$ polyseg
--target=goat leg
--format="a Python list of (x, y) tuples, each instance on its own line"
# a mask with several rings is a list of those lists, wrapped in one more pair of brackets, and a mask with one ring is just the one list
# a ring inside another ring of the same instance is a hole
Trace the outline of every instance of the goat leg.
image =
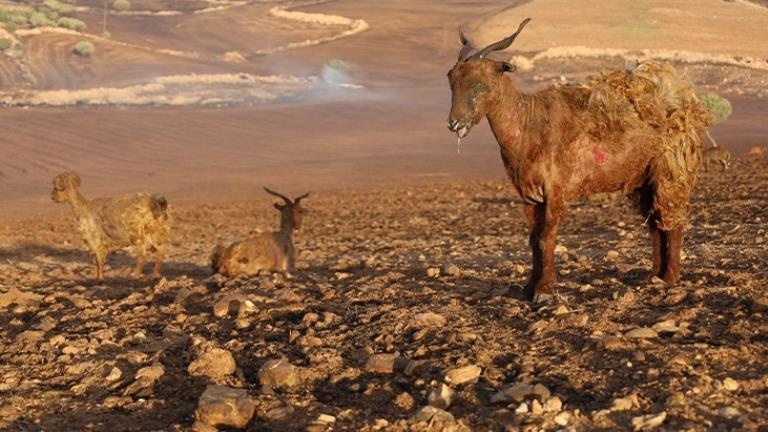
[(540, 240), (544, 223), (544, 204), (536, 204), (534, 205), (525, 205), (524, 212), (528, 221), (529, 227), (529, 244), (532, 254), (532, 267), (528, 282), (525, 288), (525, 295), (530, 298), (534, 298), (535, 288), (538, 284), (542, 275), (543, 260)]
[(161, 274), (161, 267), (164, 260), (164, 255), (162, 252), (158, 251), (155, 255), (155, 262), (153, 268), (153, 270), (150, 277), (153, 279), (159, 279), (162, 277)]
[(674, 284), (678, 282), (680, 277), (680, 259), (683, 240), (683, 228), (676, 228), (666, 232), (667, 246), (667, 265), (664, 273), (663, 280), (669, 284)]
[(136, 264), (132, 273), (134, 277), (139, 278), (142, 276), (143, 272), (144, 265), (146, 264), (146, 254), (145, 254), (142, 249), (138, 254)]
[(95, 255), (96, 273), (96, 277), (97, 281), (102, 282), (104, 279), (103, 270), (106, 258), (106, 254), (102, 251), (97, 251)]
[(658, 227), (654, 221), (649, 221), (649, 232), (652, 240), (653, 256), (653, 261), (650, 279), (654, 277), (662, 278), (666, 272), (667, 262), (666, 264), (667, 247), (666, 234), (660, 229)]

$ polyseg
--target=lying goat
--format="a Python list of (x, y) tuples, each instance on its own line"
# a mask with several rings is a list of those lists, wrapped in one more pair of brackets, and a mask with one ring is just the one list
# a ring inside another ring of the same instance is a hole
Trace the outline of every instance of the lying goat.
[(142, 275), (143, 269), (148, 253), (153, 253), (155, 258), (154, 268), (151, 277), (159, 278), (166, 246), (169, 242), (170, 232), (170, 221), (168, 205), (164, 197), (155, 195), (151, 196), (145, 193), (134, 193), (112, 198), (89, 200), (84, 197), (80, 191), (81, 180), (77, 174), (65, 171), (54, 178), (51, 199), (58, 203), (69, 202), (79, 224), (79, 230), (96, 261), (96, 278), (103, 281), (103, 269), (108, 252), (118, 248), (131, 246), (138, 257), (133, 274), (138, 277)]
[(525, 19), (513, 35), (476, 51), (462, 33), (459, 59), (448, 74), (452, 95), (452, 104), (447, 126), (461, 139), (485, 116), (501, 148), (501, 156), (508, 175), (525, 203), (524, 212), (529, 225), (533, 267), (526, 291), (534, 301), (545, 300), (552, 296), (555, 282), (554, 252), (557, 232), (569, 202), (595, 193), (621, 191), (631, 196), (648, 222), (653, 245), (653, 274), (672, 284), (680, 278), (680, 256), (684, 230), (688, 225), (689, 199), (701, 160), (701, 134), (711, 122), (708, 113), (698, 101), (689, 84), (680, 78), (670, 65), (650, 62), (641, 64), (632, 70), (621, 70), (593, 78), (584, 85), (553, 86), (532, 94), (522, 93), (505, 73), (515, 71), (514, 65), (486, 58), (489, 53), (509, 47), (530, 19)]
[(296, 251), (293, 242), (293, 231), (300, 229), (304, 211), (299, 202), (310, 194), (309, 193), (299, 196), (292, 201), (286, 196), (264, 187), (267, 192), (284, 200), (285, 204), (273, 204), (281, 213), (280, 231), (264, 233), (233, 243), (229, 246), (217, 245), (211, 256), (211, 264), (213, 272), (232, 277), (240, 275), (256, 275), (262, 271), (279, 271), (290, 277), (290, 271), (295, 271)]

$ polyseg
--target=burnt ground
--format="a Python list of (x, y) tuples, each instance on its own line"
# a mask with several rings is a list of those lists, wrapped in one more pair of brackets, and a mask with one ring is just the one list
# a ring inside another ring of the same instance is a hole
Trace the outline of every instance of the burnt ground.
[[(69, 214), (2, 221), (0, 238), (0, 429), (25, 431), (90, 430), (186, 430), (192, 423), (198, 399), (209, 380), (187, 373), (201, 340), (232, 352), (238, 371), (217, 381), (246, 390), (256, 403), (256, 414), (245, 430), (323, 430), (324, 426), (313, 422), (321, 413), (335, 417), (335, 430), (428, 430), (431, 424), (411, 419), (452, 368), (473, 364), (481, 368), (480, 377), (465, 384), (450, 384), (456, 394), (448, 409), (456, 422), (432, 420), (432, 429), (515, 430), (605, 430), (632, 429), (633, 417), (666, 413), (661, 430), (767, 430), (768, 421), (768, 303), (765, 297), (767, 270), (768, 169), (762, 165), (740, 163), (726, 173), (705, 173), (696, 191), (691, 229), (686, 239), (683, 282), (673, 287), (647, 282), (650, 248), (642, 220), (621, 200), (575, 202), (559, 236), (558, 259), (560, 275), (557, 304), (536, 308), (520, 298), (517, 283), (524, 283), (528, 264), (525, 228), (513, 190), (506, 181), (468, 182), (354, 193), (316, 194), (305, 200), (312, 211), (296, 241), (301, 252), (299, 270), (291, 280), (269, 275), (225, 281), (208, 273), (205, 257), (220, 238), (246, 235), (258, 227), (273, 227), (277, 217), (268, 200), (211, 205), (181, 205), (176, 207), (176, 240), (161, 282), (134, 280), (126, 275), (133, 259), (122, 253), (112, 254), (105, 284), (92, 283), (93, 268)], [(300, 369), (297, 385), (268, 391), (259, 384), (258, 370), (267, 360), (283, 357)], [(256, 307), (215, 318), (212, 305), (231, 294), (243, 294)], [(499, 402), (498, 391), (521, 383), (540, 384), (537, 392)], [(138, 369), (160, 363), (165, 372), (153, 385), (135, 384)], [(368, 363), (373, 354), (396, 354), (380, 363)]]

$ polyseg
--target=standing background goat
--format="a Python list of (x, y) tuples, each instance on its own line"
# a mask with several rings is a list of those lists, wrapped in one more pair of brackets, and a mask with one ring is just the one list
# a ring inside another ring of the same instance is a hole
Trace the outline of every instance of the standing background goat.
[(229, 246), (217, 245), (211, 255), (211, 265), (214, 273), (219, 273), (231, 277), (239, 275), (256, 275), (262, 271), (281, 271), (285, 276), (290, 276), (289, 272), (295, 270), (296, 252), (293, 242), (293, 231), (300, 229), (305, 210), (300, 206), (300, 201), (307, 197), (309, 192), (292, 200), (283, 195), (264, 187), (267, 192), (284, 200), (284, 204), (275, 203), (274, 207), (280, 211), (281, 216), (280, 231), (264, 233), (233, 243)]
[(689, 200), (701, 160), (702, 147), (700, 133), (712, 123), (708, 113), (700, 104), (688, 83), (679, 78), (670, 65), (650, 62), (641, 64), (631, 71), (622, 70), (590, 79), (585, 85), (552, 86), (533, 94), (523, 94), (504, 73), (516, 70), (511, 64), (485, 58), (489, 53), (508, 48), (530, 19), (525, 19), (511, 36), (476, 51), (464, 35), (458, 61), (448, 74), (453, 100), (447, 126), (461, 139), (485, 116), (501, 148), (501, 156), (508, 175), (525, 203), (524, 209), (529, 225), (533, 267), (525, 292), (535, 301), (548, 300), (552, 295), (555, 281), (554, 252), (557, 230), (566, 212), (567, 203), (581, 197), (600, 192), (623, 191), (633, 198), (643, 216), (648, 219), (653, 246), (653, 274), (670, 283), (678, 282), (680, 272), (680, 255), (684, 230), (688, 224)]
[(728, 169), (731, 158), (731, 154), (725, 149), (719, 146), (716, 146), (705, 149), (703, 153), (704, 165), (705, 171), (709, 171), (711, 163), (717, 163), (721, 165), (721, 170), (724, 171)]
[(112, 198), (103, 198), (91, 200), (86, 199), (79, 190), (81, 183), (80, 176), (71, 172), (64, 172), (53, 179), (52, 201), (59, 203), (69, 202), (79, 224), (79, 229), (85, 242), (95, 258), (97, 280), (103, 280), (103, 269), (107, 255), (112, 250), (123, 247), (132, 246), (137, 256), (134, 276), (141, 276), (149, 252), (154, 254), (155, 262), (151, 277), (158, 278), (170, 235), (170, 219), (167, 201), (164, 197), (155, 195), (151, 196), (145, 193), (134, 193)]

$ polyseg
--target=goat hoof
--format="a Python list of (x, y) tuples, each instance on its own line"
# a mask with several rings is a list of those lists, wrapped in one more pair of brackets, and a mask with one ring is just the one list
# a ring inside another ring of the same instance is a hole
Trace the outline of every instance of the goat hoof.
[(546, 304), (551, 303), (554, 299), (554, 295), (551, 293), (534, 293), (533, 297), (532, 298), (532, 302), (536, 304)]

